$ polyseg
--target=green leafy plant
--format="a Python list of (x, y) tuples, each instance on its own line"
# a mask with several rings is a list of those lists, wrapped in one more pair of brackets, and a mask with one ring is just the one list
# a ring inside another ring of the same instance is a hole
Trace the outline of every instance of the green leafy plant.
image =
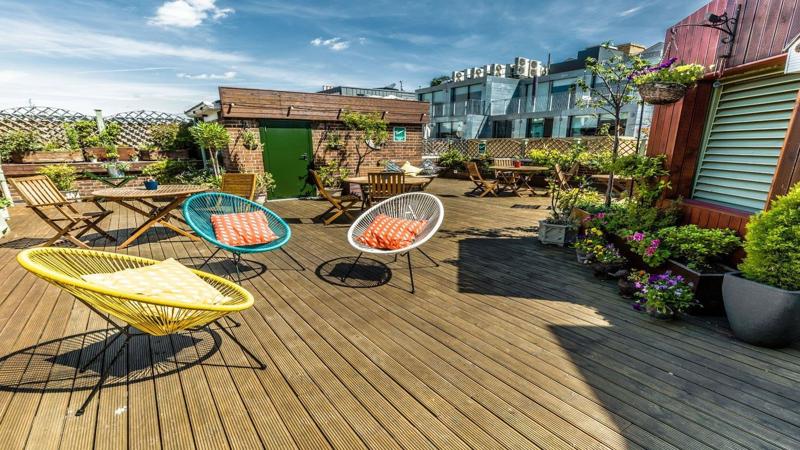
[(341, 134), (337, 131), (329, 131), (326, 136), (326, 148), (337, 150), (343, 147), (344, 141)]
[(656, 66), (644, 68), (632, 74), (632, 79), (636, 85), (655, 83), (671, 83), (682, 84), (688, 86), (694, 85), (705, 74), (705, 66), (698, 64), (689, 64), (673, 65), (677, 58), (673, 58)]
[(5, 197), (0, 197), (0, 209), (3, 209), (9, 207), (13, 205), (13, 202), (9, 199)]
[(257, 191), (261, 193), (268, 194), (273, 191), (277, 186), (276, 182), (271, 172), (266, 171), (259, 174), (256, 179), (257, 187)]
[(126, 162), (116, 161), (107, 162), (101, 165), (106, 169), (116, 169), (122, 173), (130, 169), (130, 164)]
[(608, 265), (611, 264), (618, 264), (625, 263), (626, 259), (620, 254), (618, 249), (612, 244), (606, 244), (605, 246), (595, 247), (592, 253), (594, 260), (600, 263)]
[(118, 147), (112, 143), (108, 143), (103, 145), (105, 152), (105, 159), (113, 161), (119, 159)]
[(586, 160), (588, 156), (586, 145), (580, 142), (574, 142), (568, 150), (564, 151), (549, 148), (541, 149), (532, 149), (527, 152), (526, 157), (531, 160), (531, 164), (541, 166), (546, 166), (553, 170), (557, 164), (565, 171), (570, 170), (576, 163), (580, 163)]
[(55, 141), (50, 140), (44, 143), (43, 148), (42, 146), (42, 151), (53, 152), (62, 150), (62, 145)]
[(42, 150), (42, 146), (39, 133), (35, 131), (11, 131), (0, 136), (0, 160), (7, 161), (11, 159), (28, 153)]
[(68, 141), (69, 147), (74, 150), (97, 146), (99, 145), (99, 139), (96, 135), (97, 131), (97, 125), (95, 121), (91, 120), (81, 120), (63, 124)]
[(713, 263), (730, 254), (742, 244), (741, 240), (734, 231), (728, 229), (710, 228), (701, 228), (693, 224), (689, 225), (664, 228), (658, 232), (663, 244), (674, 258), (683, 263), (692, 270), (700, 271), (710, 269)]
[(142, 169), (142, 175), (156, 180), (161, 184), (172, 184), (176, 183), (180, 175), (186, 172), (194, 169), (194, 166), (187, 161), (175, 160), (161, 160), (148, 165)]
[(388, 140), (389, 134), (387, 127), (387, 123), (382, 119), (380, 113), (362, 113), (354, 111), (346, 111), (342, 113), (342, 121), (349, 130), (360, 133), (364, 146), (359, 142), (354, 147), (357, 157), (355, 172), (358, 174), (363, 163), (367, 156), (375, 151), (379, 150)]
[(332, 160), (318, 167), (317, 172), (323, 184), (327, 188), (335, 189), (341, 187), (342, 180), (348, 176), (350, 172), (347, 167), (342, 167), (338, 161)]
[(59, 164), (55, 165), (48, 165), (43, 167), (38, 170), (38, 173), (47, 177), (54, 183), (59, 190), (64, 191), (69, 191), (73, 189), (75, 182), (78, 178), (76, 170), (73, 166), (66, 164)]
[(595, 252), (602, 252), (607, 242), (601, 229), (596, 227), (592, 227), (585, 230), (584, 234), (578, 236), (574, 246), (577, 250), (587, 255), (594, 255)]
[(588, 186), (588, 180), (583, 178), (579, 178), (576, 185), (568, 188), (563, 187), (557, 180), (550, 178), (548, 181), (548, 188), (550, 195), (550, 214), (546, 221), (546, 223), (564, 225), (576, 225), (575, 220), (572, 216), (572, 212), (578, 202), (582, 197)]
[(626, 239), (631, 250), (642, 258), (643, 261), (650, 267), (657, 267), (666, 262), (671, 255), (668, 249), (663, 245), (661, 240), (653, 235), (638, 231), (632, 234), (627, 236)]
[(439, 154), (438, 165), (444, 168), (458, 170), (464, 168), (467, 158), (461, 151), (454, 147), (451, 147)]
[(644, 281), (638, 281), (637, 287), (639, 291), (635, 294), (639, 299), (633, 304), (634, 309), (641, 311), (656, 312), (668, 316), (685, 311), (691, 307), (698, 304), (694, 297), (693, 284), (686, 281), (681, 275), (672, 275), (670, 271), (658, 275), (651, 275)]
[(240, 137), (243, 146), (247, 149), (252, 151), (258, 149), (259, 145), (258, 137), (257, 137), (256, 133), (249, 129), (245, 129), (245, 130), (241, 132)]
[(773, 201), (769, 210), (761, 212), (751, 217), (747, 226), (744, 246), (747, 256), (739, 267), (745, 278), (786, 290), (800, 290), (800, 230), (800, 184), (796, 184), (787, 195), (779, 197)]
[(212, 167), (213, 172), (215, 176), (220, 176), (221, 172), (216, 154), (218, 150), (225, 148), (229, 142), (229, 133), (221, 124), (214, 122), (200, 122), (191, 127), (190, 132), (196, 144), (204, 151), (208, 152)]
[(109, 122), (105, 124), (104, 129), (98, 134), (98, 138), (101, 144), (106, 145), (115, 145), (121, 132), (121, 125), (116, 122)]
[(189, 124), (183, 123), (165, 123), (153, 125), (149, 128), (150, 142), (155, 148), (164, 151), (173, 151), (181, 149), (188, 149), (192, 147), (193, 139), (190, 130)]
[(431, 87), (440, 85), (441, 84), (450, 80), (450, 76), (446, 75), (442, 75), (432, 79), (430, 82)]

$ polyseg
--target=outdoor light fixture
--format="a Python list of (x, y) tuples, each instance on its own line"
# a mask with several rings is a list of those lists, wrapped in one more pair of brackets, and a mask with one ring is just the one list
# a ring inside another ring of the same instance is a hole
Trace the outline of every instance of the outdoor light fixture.
[(700, 27), (711, 28), (719, 31), (724, 34), (719, 41), (726, 46), (724, 52), (718, 56), (725, 59), (731, 56), (741, 10), (741, 4), (737, 4), (733, 17), (729, 17), (727, 11), (724, 12), (720, 15), (712, 13), (705, 14), (705, 22), (694, 24), (683, 24), (675, 26), (671, 29), (673, 43), (675, 34), (677, 28), (686, 27)]

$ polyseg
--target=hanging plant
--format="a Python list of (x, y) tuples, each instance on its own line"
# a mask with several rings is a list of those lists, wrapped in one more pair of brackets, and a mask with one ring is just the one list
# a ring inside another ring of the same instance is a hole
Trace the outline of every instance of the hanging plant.
[(685, 96), (689, 88), (693, 87), (705, 72), (705, 67), (698, 64), (688, 64), (674, 65), (678, 58), (673, 57), (655, 66), (646, 68), (632, 73), (630, 77), (637, 86), (640, 95), (645, 102), (654, 105), (661, 105), (675, 103)]
[(245, 129), (240, 135), (242, 142), (243, 146), (248, 150), (254, 150), (258, 149), (259, 145), (256, 134), (250, 129)]
[(326, 146), (328, 149), (337, 150), (343, 147), (344, 143), (341, 134), (337, 131), (332, 131), (327, 133)]

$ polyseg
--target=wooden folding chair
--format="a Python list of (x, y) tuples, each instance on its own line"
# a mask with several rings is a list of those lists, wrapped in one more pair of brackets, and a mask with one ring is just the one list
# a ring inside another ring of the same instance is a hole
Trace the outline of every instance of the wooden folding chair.
[[(98, 202), (92, 202), (101, 210), (93, 212), (80, 212), (73, 205), (77, 202), (68, 201), (49, 178), (40, 175), (29, 177), (9, 179), (29, 208), (44, 221), (57, 231), (55, 235), (41, 246), (49, 246), (61, 240), (66, 240), (82, 248), (90, 248), (80, 238), (91, 229), (112, 241), (116, 239), (98, 226), (99, 223), (113, 212), (103, 208)], [(55, 214), (48, 214), (48, 212), (55, 212)]]
[(257, 175), (253, 173), (225, 173), (222, 175), (221, 192), (239, 196), (247, 199), (253, 201), (254, 199), (257, 186)]
[(483, 197), (489, 194), (491, 194), (496, 197), (497, 195), (498, 183), (486, 180), (484, 180), (478, 168), (477, 163), (473, 162), (466, 163), (470, 180), (477, 186), (469, 194), (474, 195), (480, 193), (479, 197)]
[(575, 163), (570, 169), (571, 170), (564, 172), (559, 163), (555, 165), (555, 171), (557, 179), (559, 184), (562, 189), (570, 189), (571, 186), (570, 183), (572, 180), (578, 173), (580, 167), (579, 163)]
[(331, 216), (324, 220), (325, 225), (330, 224), (343, 214), (351, 220), (355, 220), (355, 218), (349, 211), (359, 209), (353, 206), (362, 200), (355, 196), (347, 195), (339, 197), (335, 197), (327, 191), (316, 171), (310, 170), (312, 177), (321, 196), (329, 202), (332, 206), (318, 217), (322, 218), (333, 212)]
[(405, 193), (407, 188), (405, 184), (405, 174), (402, 172), (379, 172), (375, 173), (368, 173), (369, 192), (368, 193), (368, 205)]
[[(498, 189), (503, 190), (509, 189), (508, 190), (521, 197), (518, 186), (520, 179), (519, 175), (511, 171), (503, 170), (495, 170), (495, 177), (498, 184)], [(510, 168), (513, 167), (513, 158), (496, 158), (492, 161), (494, 166), (506, 167)]]

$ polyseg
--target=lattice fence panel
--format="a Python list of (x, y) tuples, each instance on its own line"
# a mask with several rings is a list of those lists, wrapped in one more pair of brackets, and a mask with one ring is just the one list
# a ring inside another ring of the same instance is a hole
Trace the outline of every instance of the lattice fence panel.
[[(423, 141), (423, 155), (427, 157), (435, 157), (445, 150), (452, 148), (457, 149), (470, 158), (480, 157), (480, 144), (485, 142), (485, 149), (492, 157), (524, 157), (528, 150), (535, 149), (554, 149), (567, 152), (575, 143), (580, 141), (586, 145), (588, 151), (593, 152), (610, 151), (613, 146), (613, 137), (585, 137), (583, 138), (544, 138), (510, 139), (503, 138), (495, 139), (471, 139), (467, 140), (447, 139), (427, 139)], [(619, 155), (627, 155), (637, 153), (636, 137), (620, 137)], [(646, 148), (646, 142), (642, 141), (638, 147), (642, 149)]]
[(147, 145), (150, 141), (150, 130), (153, 125), (173, 123), (180, 123), (189, 122), (188, 118), (179, 115), (154, 111), (138, 110), (129, 112), (119, 113), (103, 119), (107, 122), (117, 122), (121, 127), (121, 132), (118, 138), (117, 144), (126, 146), (141, 147)]
[(63, 124), (91, 118), (81, 113), (60, 108), (29, 106), (0, 110), (0, 134), (15, 131), (37, 131), (41, 137), (42, 143), (53, 142), (61, 146), (67, 146), (67, 139)]

